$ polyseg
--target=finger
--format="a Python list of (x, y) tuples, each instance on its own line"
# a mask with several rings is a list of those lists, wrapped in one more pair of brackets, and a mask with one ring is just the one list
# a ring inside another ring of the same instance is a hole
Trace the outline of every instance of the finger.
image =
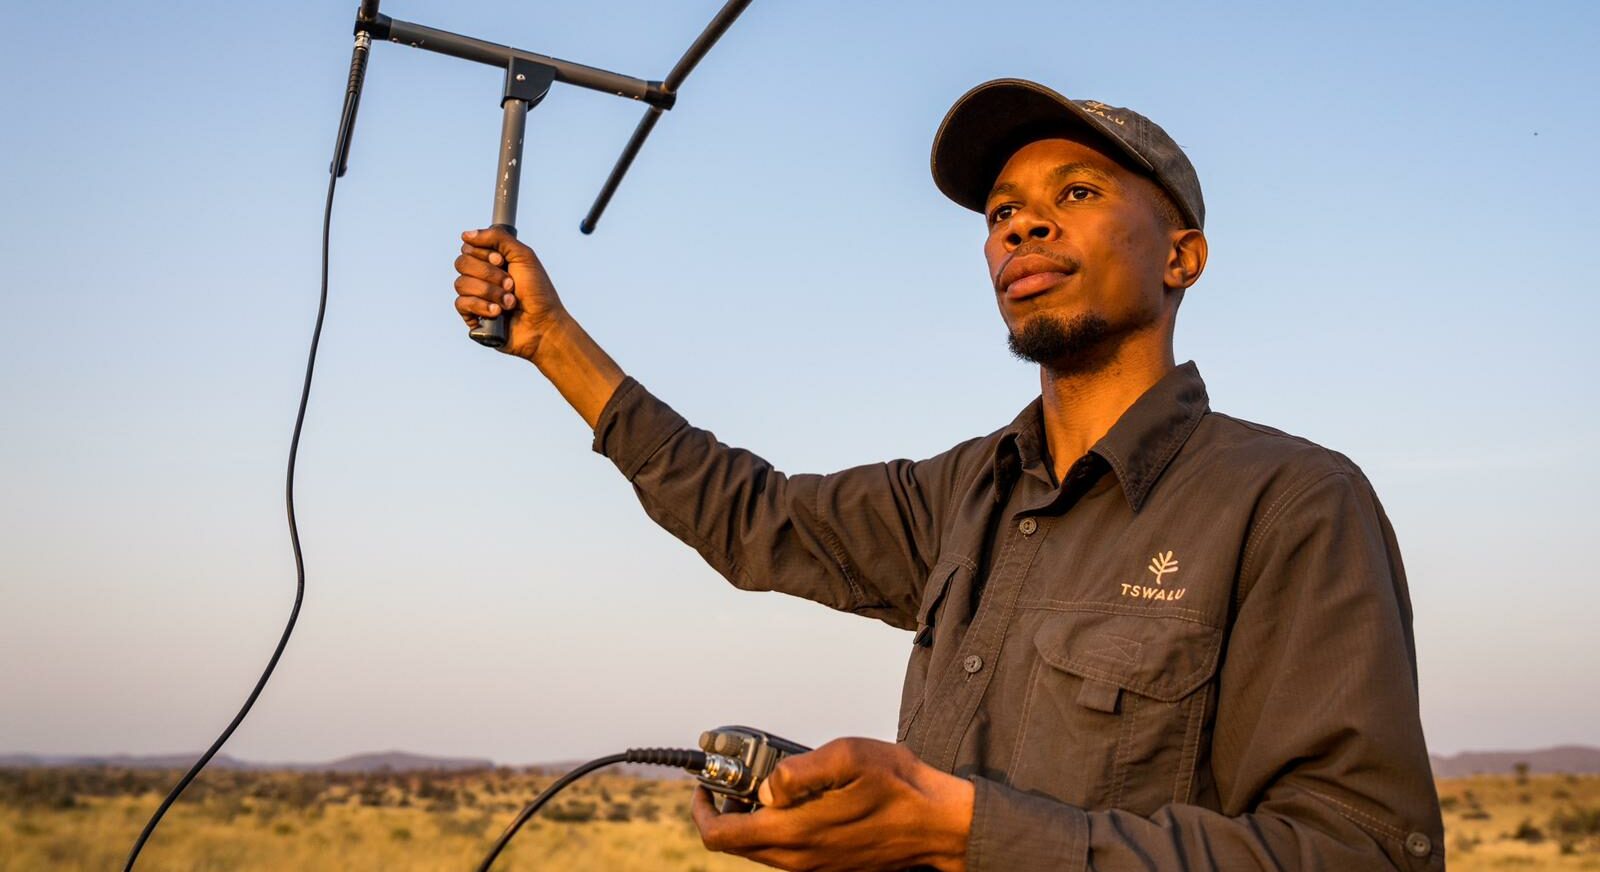
[(474, 246), (469, 243), (463, 243), (460, 253), (484, 260), (495, 265), (502, 265), (505, 261), (504, 257), (497, 251), (491, 248), (482, 248)]
[(704, 847), (710, 851), (723, 851), (728, 849), (726, 839), (727, 829), (720, 825), (721, 814), (715, 807), (711, 792), (705, 788), (697, 786), (693, 794), (692, 807), (692, 818), (701, 836)]
[(830, 742), (811, 752), (787, 757), (780, 761), (762, 785), (761, 793), (767, 798), (763, 803), (774, 808), (783, 808), (795, 805), (819, 793), (848, 784), (860, 774), (861, 764), (859, 749), (850, 738)]
[(482, 260), (463, 254), (456, 259), (454, 266), (458, 274), (481, 279), (491, 285), (497, 285), (509, 292), (514, 287), (512, 278), (502, 269)]
[(502, 227), (492, 227), (479, 230), (470, 230), (463, 232), (462, 238), (474, 246), (488, 248), (496, 251), (510, 263), (537, 263), (537, 259), (530, 248), (521, 242), (510, 232)]
[(483, 280), (469, 276), (459, 275), (453, 283), (458, 295), (475, 297), (494, 302), (502, 302), (504, 297), (508, 292), (501, 287), (489, 284)]
[(499, 305), (475, 297), (465, 296), (458, 296), (455, 305), (457, 312), (464, 317), (473, 316), (480, 318), (495, 318), (502, 314), (502, 310)]
[(708, 850), (741, 854), (775, 847), (794, 846), (797, 835), (791, 821), (773, 814), (760, 811), (749, 813), (721, 813), (716, 810), (711, 792), (702, 787), (697, 787), (692, 808), (692, 816), (700, 832), (703, 843)]

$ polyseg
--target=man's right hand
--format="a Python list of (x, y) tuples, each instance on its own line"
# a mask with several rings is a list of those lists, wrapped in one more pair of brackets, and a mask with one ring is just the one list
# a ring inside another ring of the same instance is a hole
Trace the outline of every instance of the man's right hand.
[(601, 411), (625, 377), (621, 369), (568, 314), (534, 251), (501, 228), (463, 231), (461, 253), (455, 262), (456, 311), (470, 327), (476, 327), (481, 319), (506, 315), (507, 341), (499, 350), (533, 362), (592, 429), (596, 425)]
[(454, 263), (458, 276), (454, 283), (458, 296), (454, 307), (470, 328), (475, 328), (481, 319), (507, 315), (507, 341), (500, 351), (533, 361), (543, 339), (567, 316), (546, 271), (532, 250), (501, 227), (463, 231), (461, 253)]

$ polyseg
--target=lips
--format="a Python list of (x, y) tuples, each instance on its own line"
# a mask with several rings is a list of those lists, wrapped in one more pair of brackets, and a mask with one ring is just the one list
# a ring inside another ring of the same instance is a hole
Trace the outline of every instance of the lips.
[(996, 289), (1008, 299), (1015, 300), (1033, 296), (1042, 293), (1075, 273), (1077, 268), (1071, 263), (1037, 254), (1013, 256), (1002, 268), (995, 282)]

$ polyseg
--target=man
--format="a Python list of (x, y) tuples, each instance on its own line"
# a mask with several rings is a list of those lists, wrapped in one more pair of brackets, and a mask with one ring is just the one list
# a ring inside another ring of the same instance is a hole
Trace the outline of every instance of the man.
[(718, 815), (701, 792), (694, 813), (706, 845), (788, 869), (1248, 869), (1442, 869), (1442, 825), (1419, 721), (1410, 603), (1394, 534), (1365, 476), (1345, 457), (1296, 437), (1210, 411), (1197, 368), (1173, 362), (1175, 312), (1207, 262), (1203, 200), (1193, 166), (1163, 130), (1139, 114), (1092, 101), (1072, 101), (1030, 81), (1002, 80), (976, 87), (951, 108), (933, 143), (933, 177), (948, 197), (987, 218), (985, 254), (1013, 352), (1040, 365), (1041, 396), (1006, 427), (925, 461), (875, 464), (828, 475), (782, 475), (753, 454), (721, 445), (629, 379), (564, 310), (532, 251), (498, 230), (468, 232), (457, 266), (457, 311), (468, 321), (508, 314), (508, 352), (534, 362), (595, 430), (595, 444), (632, 482), (647, 512), (741, 588), (782, 590), (914, 631), (896, 744), (843, 739), (781, 764), (762, 791), (767, 807), (748, 815)]

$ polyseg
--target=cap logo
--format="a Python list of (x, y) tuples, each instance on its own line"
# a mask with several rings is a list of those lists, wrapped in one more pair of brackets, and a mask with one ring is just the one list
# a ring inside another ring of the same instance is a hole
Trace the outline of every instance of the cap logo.
[(1111, 114), (1106, 110), (1111, 110), (1115, 108), (1101, 102), (1092, 100), (1086, 100), (1081, 105), (1088, 111), (1096, 115), (1106, 119), (1120, 126), (1125, 126), (1125, 122), (1123, 118)]

